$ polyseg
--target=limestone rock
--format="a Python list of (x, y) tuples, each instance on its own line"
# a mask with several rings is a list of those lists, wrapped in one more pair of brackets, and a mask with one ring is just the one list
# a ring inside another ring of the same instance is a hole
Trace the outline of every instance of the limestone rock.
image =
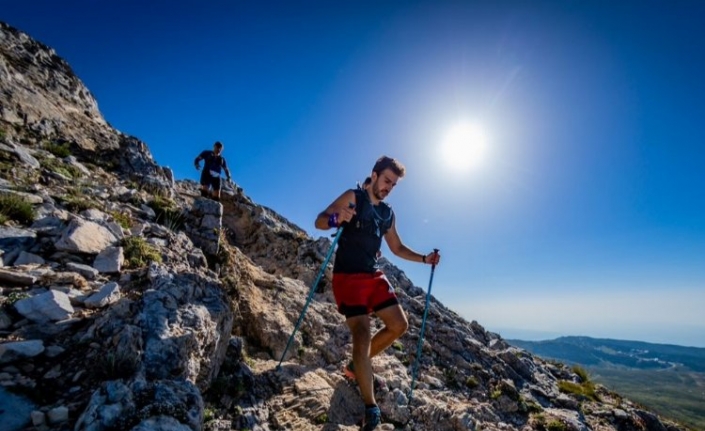
[(30, 320), (40, 322), (57, 321), (69, 318), (74, 311), (69, 299), (65, 293), (52, 290), (29, 298), (22, 299), (16, 302), (14, 306), (17, 311), (26, 318)]
[(94, 268), (101, 273), (119, 273), (124, 263), (124, 258), (123, 247), (107, 247), (99, 253), (93, 263), (93, 268)]
[(11, 270), (0, 269), (0, 281), (5, 282), (11, 284), (22, 286), (31, 286), (37, 281), (37, 277), (29, 274), (24, 273)]
[(27, 341), (19, 341), (0, 344), (0, 364), (11, 362), (23, 358), (30, 358), (41, 354), (44, 350), (44, 346), (42, 340), (29, 340)]
[(56, 249), (71, 252), (94, 254), (98, 254), (106, 248), (114, 244), (117, 240), (115, 236), (108, 230), (104, 227), (94, 222), (88, 221), (78, 218), (73, 218), (63, 233), (61, 237), (55, 244)]
[(101, 287), (99, 291), (85, 299), (84, 305), (89, 308), (101, 308), (117, 301), (120, 296), (120, 286), (115, 282), (110, 282)]

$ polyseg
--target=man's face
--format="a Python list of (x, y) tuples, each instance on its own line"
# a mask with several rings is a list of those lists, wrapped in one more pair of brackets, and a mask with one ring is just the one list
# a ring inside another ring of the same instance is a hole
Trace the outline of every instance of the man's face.
[(216, 155), (220, 155), (220, 154), (222, 151), (222, 146), (215, 146), (214, 145), (213, 150)]
[(371, 177), (372, 179), (372, 191), (375, 198), (381, 201), (389, 195), (398, 182), (399, 177), (389, 168), (384, 170), (378, 175), (373, 172)]

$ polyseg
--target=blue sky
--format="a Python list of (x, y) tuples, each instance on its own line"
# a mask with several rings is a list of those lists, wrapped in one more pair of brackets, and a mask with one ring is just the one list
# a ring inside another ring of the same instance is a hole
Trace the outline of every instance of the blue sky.
[[(387, 154), (402, 160), (408, 173), (388, 199), (397, 212), (397, 227), (405, 243), (421, 252), (439, 248), (444, 258), (434, 277), (433, 294), (459, 314), (509, 338), (541, 339), (562, 335), (584, 335), (705, 346), (705, 157), (705, 29), (705, 4), (697, 1), (437, 1), (313, 2), (40, 0), (3, 3), (0, 18), (57, 50), (93, 93), (105, 118), (116, 128), (146, 141), (158, 163), (172, 167), (177, 177), (197, 179), (193, 158), (220, 139), (234, 178), (257, 203), (269, 206), (317, 237), (313, 217), (345, 189), (364, 179), (378, 155)], [(444, 136), (458, 122), (474, 123), (484, 131), (487, 152), (470, 169), (455, 170), (442, 155)], [(420, 286), (427, 288), (429, 267), (399, 260), (382, 250)]]

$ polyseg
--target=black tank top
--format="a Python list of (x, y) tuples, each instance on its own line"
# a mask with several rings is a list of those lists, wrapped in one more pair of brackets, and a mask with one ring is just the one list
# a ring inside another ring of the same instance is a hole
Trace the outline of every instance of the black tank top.
[(354, 190), (356, 200), (355, 215), (348, 223), (344, 224), (343, 231), (339, 239), (333, 271), (337, 273), (373, 273), (378, 269), (377, 260), (377, 254), (380, 249), (382, 238), (391, 227), (394, 215), (392, 207), (381, 201), (377, 206), (373, 205), (366, 191), (359, 188)]

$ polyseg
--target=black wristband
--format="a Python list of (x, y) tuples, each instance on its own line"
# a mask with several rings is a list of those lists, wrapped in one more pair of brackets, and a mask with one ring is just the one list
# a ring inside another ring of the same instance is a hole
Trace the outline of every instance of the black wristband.
[(422, 255), (422, 261), (425, 265), (426, 263), (426, 256), (424, 255)]

